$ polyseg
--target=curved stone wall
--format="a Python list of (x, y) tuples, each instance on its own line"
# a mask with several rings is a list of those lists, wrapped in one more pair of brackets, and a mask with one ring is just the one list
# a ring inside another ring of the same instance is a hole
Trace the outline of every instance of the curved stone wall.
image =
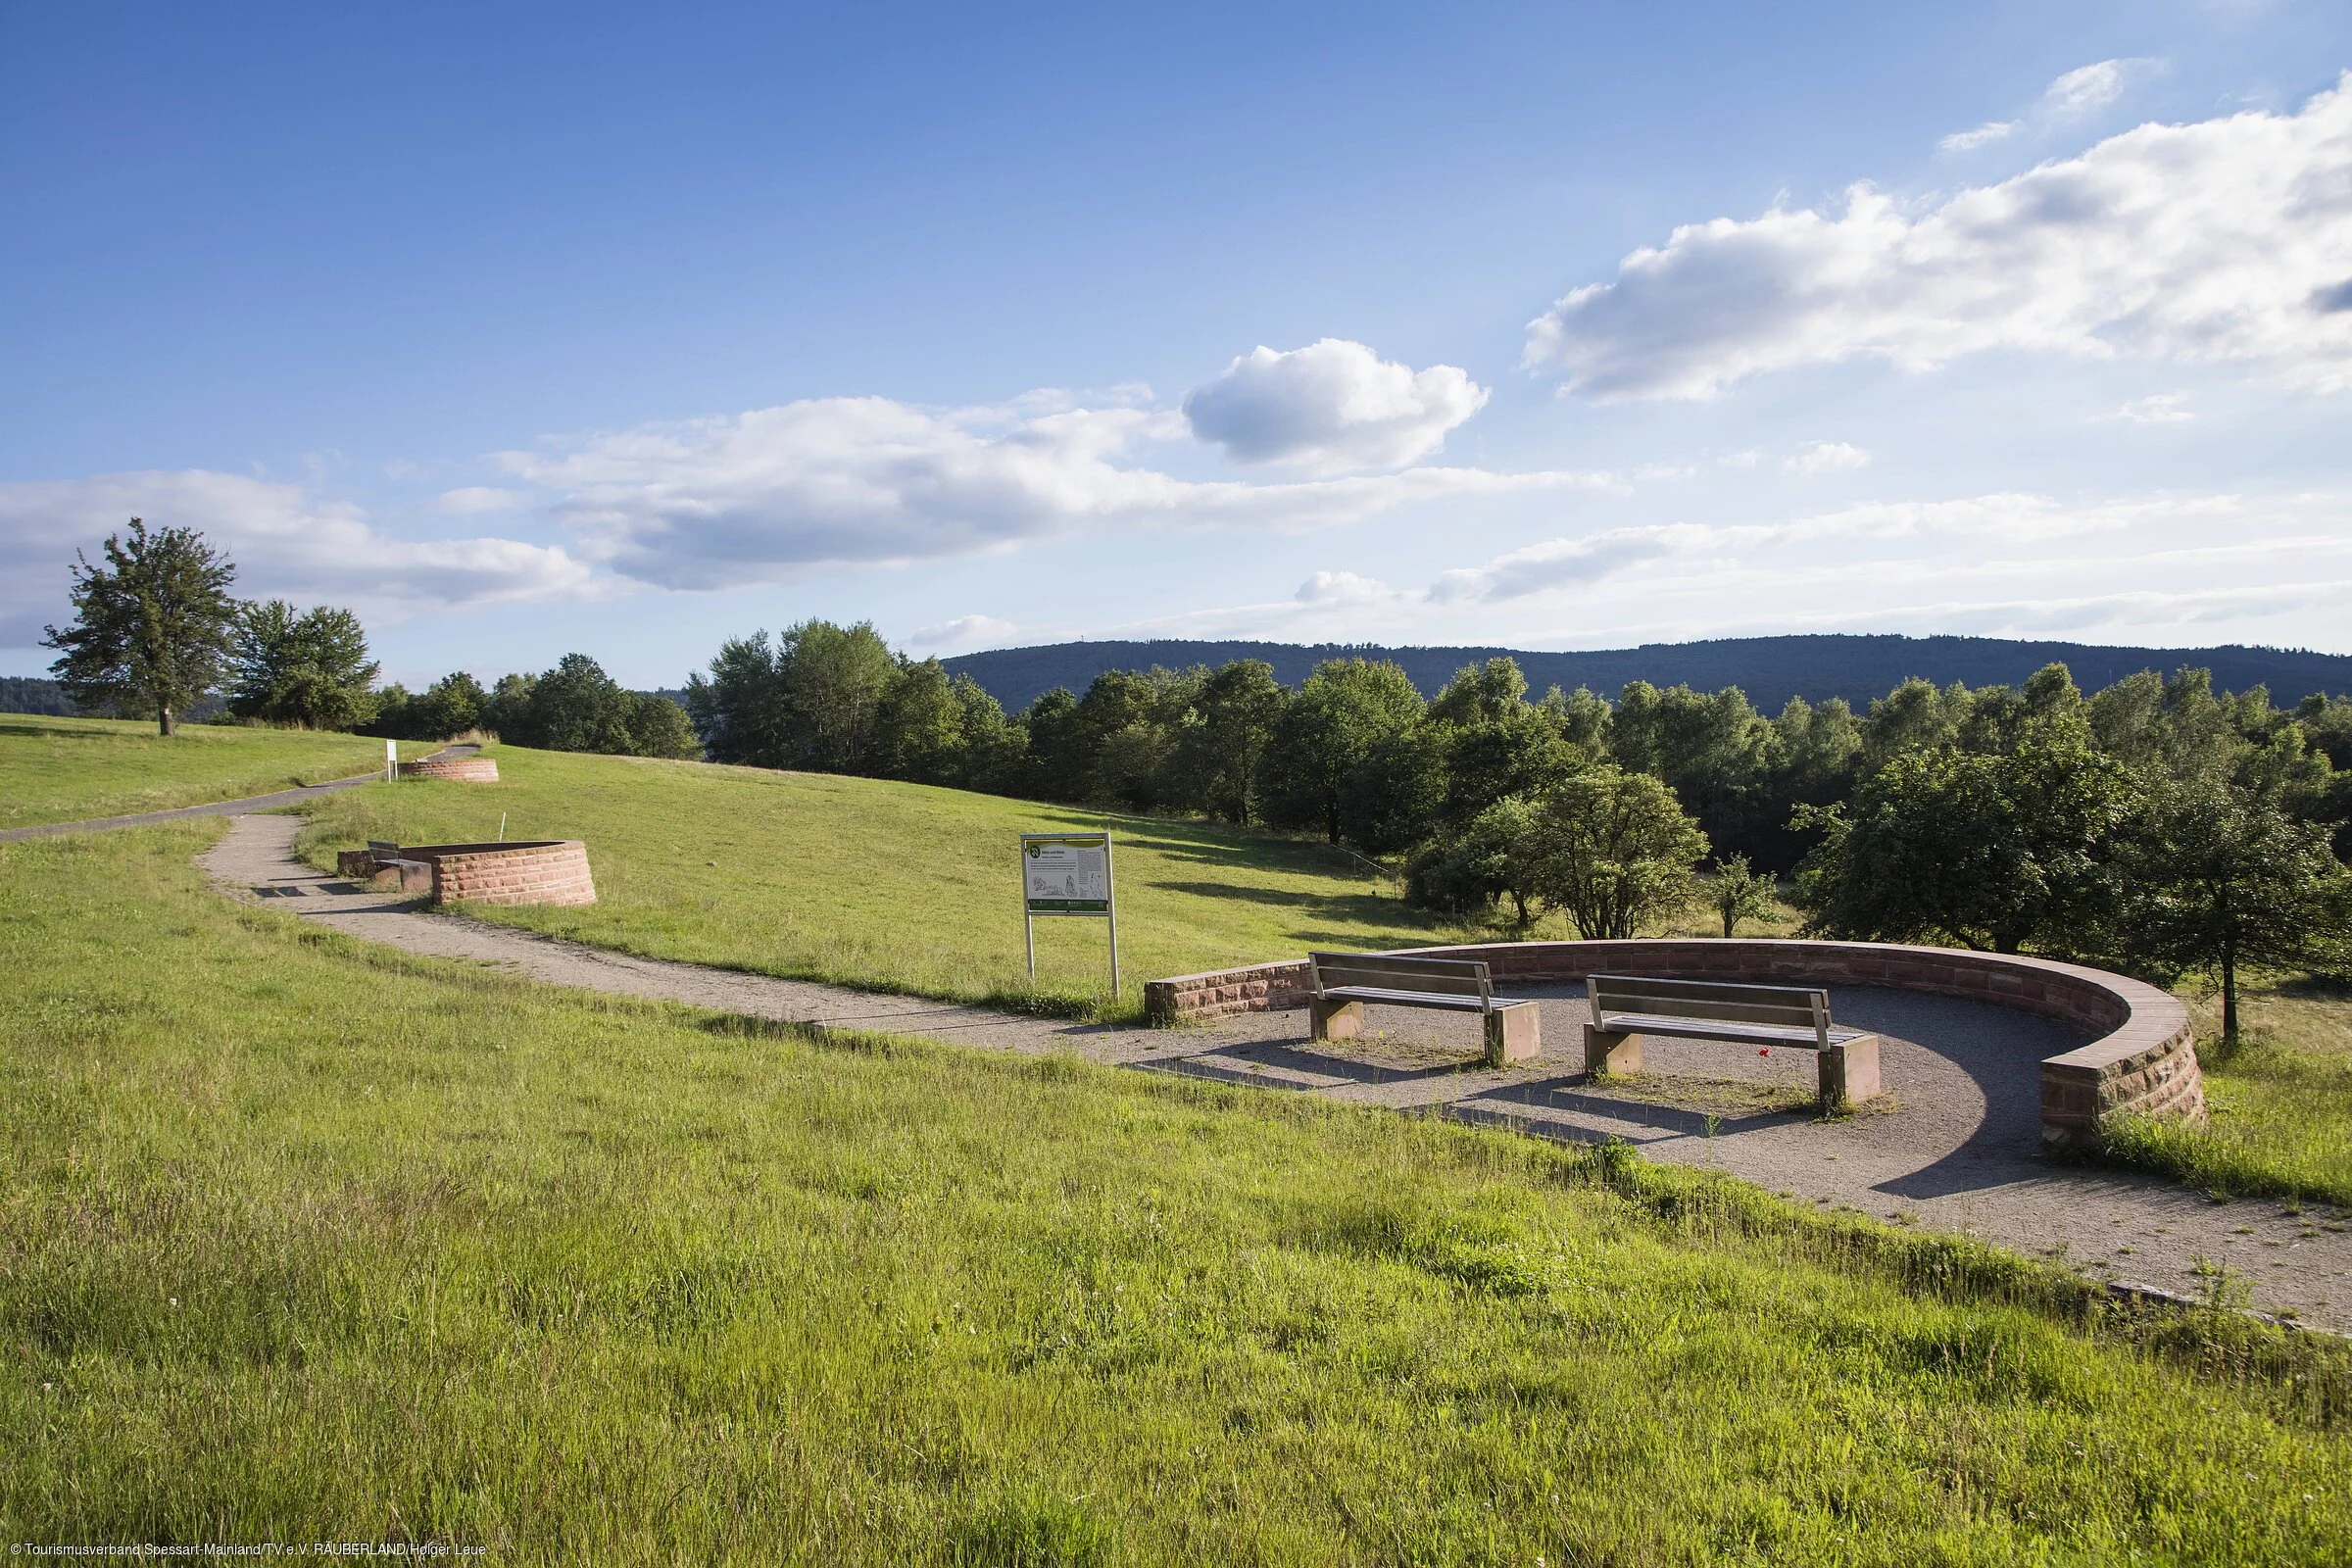
[[(2104, 1118), (2122, 1112), (2204, 1121), (2206, 1110), (2189, 1019), (2180, 1001), (2153, 986), (2104, 971), (2031, 957), (1884, 944), (1802, 941), (1642, 939), (1619, 942), (1539, 942), (1404, 950), (1422, 956), (1487, 960), (1496, 983), (1581, 983), (1588, 975), (1608, 973), (1774, 984), (1886, 987), (1999, 1004), (2061, 1022), (2094, 1036), (2089, 1044), (2039, 1062), (2044, 1143), (2052, 1149), (2095, 1148)], [(1146, 983), (1146, 1011), (1158, 1024), (1303, 1004), (1309, 983), (1305, 959), (1297, 959)]]
[(501, 843), (403, 846), (398, 853), (400, 859), (426, 862), (432, 867), (432, 898), (437, 904), (464, 901), (483, 904), (575, 906), (595, 904), (596, 895), (584, 843), (577, 841), (510, 841)]
[(496, 784), (501, 776), (495, 759), (477, 756), (459, 757), (433, 758), (398, 763), (400, 776), (405, 779), (431, 779)]

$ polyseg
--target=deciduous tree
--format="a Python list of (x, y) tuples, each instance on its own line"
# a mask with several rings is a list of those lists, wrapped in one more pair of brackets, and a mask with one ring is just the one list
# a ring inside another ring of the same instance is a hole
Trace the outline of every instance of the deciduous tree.
[(74, 703), (84, 710), (154, 714), (164, 737), (175, 733), (178, 712), (216, 688), (230, 652), (238, 606), (229, 593), (236, 567), (195, 530), (172, 527), (151, 531), (135, 516), (123, 536), (109, 535), (102, 549), (105, 564), (95, 566), (77, 553), (70, 595), (76, 618), (70, 628), (46, 627), (43, 644), (62, 656), (50, 667)]

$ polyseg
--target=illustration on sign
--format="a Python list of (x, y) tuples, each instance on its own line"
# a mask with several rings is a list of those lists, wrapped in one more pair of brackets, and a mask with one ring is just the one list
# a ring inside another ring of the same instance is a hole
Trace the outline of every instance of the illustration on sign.
[(1024, 883), (1027, 906), (1033, 912), (1108, 914), (1110, 906), (1106, 844), (1101, 835), (1070, 839), (1029, 838), (1024, 841)]

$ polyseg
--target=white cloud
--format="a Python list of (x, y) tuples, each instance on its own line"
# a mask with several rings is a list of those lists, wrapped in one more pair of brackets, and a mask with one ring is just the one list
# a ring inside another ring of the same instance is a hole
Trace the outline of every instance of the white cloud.
[(1946, 152), (1965, 152), (2007, 138), (2019, 128), (2022, 122), (2017, 121), (1989, 122), (1970, 130), (1950, 133), (1939, 139), (1938, 148)]
[(1803, 476), (1859, 469), (1871, 464), (1871, 454), (1865, 450), (1844, 442), (1814, 441), (1782, 461), (1787, 471)]
[(1262, 346), (1233, 361), (1221, 378), (1187, 395), (1182, 409), (1196, 437), (1222, 447), (1233, 460), (1247, 464), (1279, 464), (1318, 474), (1402, 466), (1438, 451), (1447, 433), (1481, 410), (1490, 394), (1458, 368), (1441, 365), (1417, 371), (1402, 364), (1383, 361), (1362, 343), (1327, 338), (1296, 351), (1278, 352)]
[(1015, 623), (984, 614), (965, 614), (942, 623), (918, 629), (910, 639), (913, 644), (924, 647), (967, 647), (1004, 642), (1019, 629)]
[(1579, 539), (1556, 538), (1499, 556), (1484, 566), (1442, 572), (1427, 593), (1434, 603), (1505, 601), (1595, 580), (1639, 564), (1698, 549), (1716, 539), (1717, 532), (1691, 523), (1618, 528)]
[(1721, 219), (1676, 229), (1663, 246), (1629, 254), (1615, 281), (1577, 288), (1530, 325), (1526, 364), (1565, 371), (1568, 388), (1601, 398), (1709, 397), (1750, 374), (1871, 357), (1921, 370), (1986, 349), (2272, 364), (2293, 383), (2327, 391), (2352, 386), (2352, 72), (2294, 115), (2250, 113), (2185, 125), (2146, 124), (2012, 178), (1914, 210), (1865, 183), (1851, 187), (1842, 216), (1776, 209), (1748, 221)]
[(2074, 120), (2114, 102), (2122, 95), (2128, 77), (2153, 63), (2138, 59), (2110, 59), (2073, 70), (2054, 79), (2044, 91), (2039, 107), (2044, 114), (2056, 120)]
[(2185, 393), (2153, 394), (2127, 403), (2111, 414), (2099, 417), (2104, 419), (2132, 423), (2167, 423), (2192, 420), (2196, 416), (2181, 406), (2188, 400)]
[(1346, 522), (1411, 502), (1567, 487), (1613, 488), (1607, 475), (1422, 466), (1396, 473), (1263, 484), (1187, 481), (1129, 461), (1135, 445), (1183, 435), (1181, 416), (1131, 407), (1031, 413), (1018, 406), (942, 411), (865, 396), (811, 400), (728, 416), (596, 435), (543, 452), (500, 455), (510, 472), (564, 494), (553, 515), (579, 535), (588, 554), (623, 575), (672, 588), (709, 589), (789, 579), (825, 565), (902, 563), (1002, 549), (1045, 538), (1172, 525), (1291, 529)]
[(445, 491), (434, 500), (433, 509), (439, 513), (464, 515), (510, 511), (525, 503), (529, 498), (525, 493), (514, 490), (482, 486), (469, 486)]
[(589, 587), (589, 568), (562, 549), (500, 538), (412, 541), (391, 537), (371, 525), (362, 510), (347, 503), (316, 500), (298, 485), (205, 470), (117, 472), (74, 480), (0, 483), (0, 646), (30, 646), (45, 619), (64, 619), (70, 564), (76, 548), (90, 553), (136, 514), (155, 526), (192, 526), (227, 550), (240, 568), (237, 593), (330, 601), (391, 618), (426, 608), (576, 595)]
[(1294, 594), (1295, 603), (1312, 606), (1335, 606), (1380, 603), (1396, 598), (1396, 591), (1383, 582), (1348, 571), (1317, 570)]

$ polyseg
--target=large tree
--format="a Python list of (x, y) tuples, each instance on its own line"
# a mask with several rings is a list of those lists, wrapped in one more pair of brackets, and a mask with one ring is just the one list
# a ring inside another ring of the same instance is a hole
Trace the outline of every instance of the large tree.
[(1349, 659), (1325, 661), (1311, 672), (1282, 715), (1269, 742), (1263, 760), (1267, 818), (1279, 826), (1321, 827), (1331, 843), (1341, 843), (1350, 776), (1380, 742), (1419, 723), (1426, 705), (1404, 671), (1393, 662)]
[(123, 536), (109, 535), (103, 547), (104, 564), (95, 566), (77, 553), (70, 595), (76, 620), (67, 630), (46, 626), (43, 645), (61, 652), (51, 670), (82, 710), (154, 714), (164, 737), (175, 733), (178, 713), (216, 688), (230, 651), (239, 607), (228, 591), (236, 575), (233, 564), (193, 529), (168, 527), (151, 531), (135, 516)]
[(2233, 1048), (2239, 1034), (2238, 986), (2242, 966), (2338, 969), (2352, 962), (2352, 876), (2330, 852), (2326, 825), (2294, 820), (2274, 801), (2254, 791), (2209, 780), (2192, 781), (2163, 792), (2143, 815), (2125, 858), (2126, 917), (2120, 927), (2125, 959), (2161, 975), (2196, 969), (2218, 978), (2222, 990), (2224, 1042)]
[(368, 658), (364, 628), (349, 610), (319, 607), (298, 614), (287, 601), (273, 600), (245, 606), (238, 618), (232, 660), (234, 674), (228, 697), (229, 710), (241, 717), (326, 730), (348, 730), (374, 711), (373, 683), (380, 667)]
[(1538, 840), (1538, 887), (1547, 905), (1567, 912), (1584, 939), (1625, 939), (1683, 910), (1695, 892), (1694, 866), (1709, 849), (1707, 837), (1660, 779), (1602, 763), (1563, 779), (1538, 804), (1533, 830)]
[(1863, 783), (1846, 808), (1813, 814), (1827, 835), (1800, 867), (1795, 894), (1813, 935), (1856, 940), (1938, 942), (2013, 954), (2029, 944), (2059, 952), (2087, 952), (2103, 941), (2114, 893), (2111, 859), (2135, 792), (2123, 766), (2090, 749), (2079, 725), (2046, 727), (2007, 757), (1970, 754), (1948, 746), (1897, 755)]

